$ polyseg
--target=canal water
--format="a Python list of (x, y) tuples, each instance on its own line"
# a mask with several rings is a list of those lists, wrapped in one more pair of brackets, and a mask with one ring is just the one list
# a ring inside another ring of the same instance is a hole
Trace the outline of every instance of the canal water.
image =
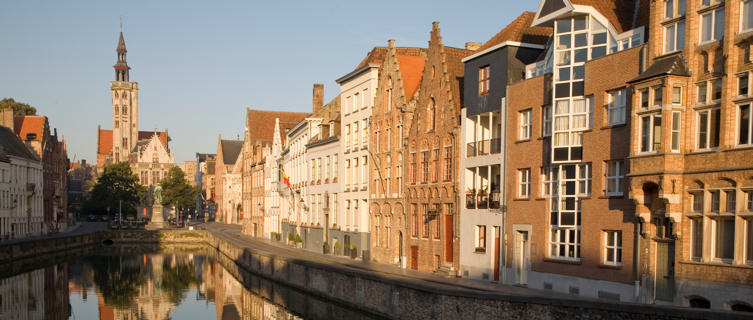
[(41, 268), (20, 273), (0, 280), (0, 319), (243, 319), (373, 319), (378, 318), (335, 303), (307, 295), (293, 288), (264, 279), (244, 271), (222, 256), (211, 256), (200, 253), (114, 253), (101, 252)]

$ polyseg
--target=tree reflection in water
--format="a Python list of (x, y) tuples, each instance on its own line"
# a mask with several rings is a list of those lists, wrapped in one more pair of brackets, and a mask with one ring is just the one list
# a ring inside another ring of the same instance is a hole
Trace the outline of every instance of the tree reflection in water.
[(105, 304), (113, 307), (122, 309), (129, 308), (133, 303), (135, 298), (139, 296), (139, 287), (146, 283), (147, 277), (138, 261), (138, 257), (134, 256), (93, 256), (85, 260), (91, 265), (94, 272), (94, 282), (98, 288), (104, 299)]

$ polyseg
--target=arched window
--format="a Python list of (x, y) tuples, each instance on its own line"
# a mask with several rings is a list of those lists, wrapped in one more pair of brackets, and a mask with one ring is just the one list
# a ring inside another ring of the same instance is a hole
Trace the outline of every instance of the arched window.
[(431, 98), (431, 100), (428, 107), (427, 106), (426, 123), (426, 130), (427, 132), (435, 130), (435, 122), (436, 108), (436, 104), (434, 98)]

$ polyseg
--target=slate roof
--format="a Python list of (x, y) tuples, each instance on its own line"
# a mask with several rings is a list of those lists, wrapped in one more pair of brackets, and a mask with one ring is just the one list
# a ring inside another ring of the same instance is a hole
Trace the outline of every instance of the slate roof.
[(234, 165), (242, 149), (243, 141), (241, 140), (220, 140), (221, 145), (221, 149), (223, 156), (223, 163), (226, 165)]
[(14, 117), (14, 126), (15, 132), (22, 140), (26, 139), (27, 134), (32, 133), (36, 134), (35, 141), (42, 141), (46, 122), (46, 116), (41, 116), (31, 115), (29, 116), (18, 116)]
[(531, 26), (532, 23), (535, 16), (535, 12), (526, 11), (514, 20), (480, 47), (476, 52), (480, 52), (497, 45), (509, 41), (545, 45), (553, 32), (553, 28), (549, 27)]
[(39, 161), (39, 157), (18, 137), (14, 131), (7, 127), (0, 126), (0, 150), (6, 157), (10, 156), (14, 156), (35, 161)]
[(684, 58), (682, 54), (678, 53), (670, 56), (655, 60), (653, 64), (647, 68), (644, 72), (628, 82), (636, 82), (660, 76), (669, 75), (685, 76), (689, 77), (691, 75)]
[(252, 145), (259, 143), (263, 144), (268, 142), (271, 143), (273, 139), (275, 123), (275, 119), (279, 119), (281, 133), (284, 134), (285, 130), (293, 127), (296, 123), (310, 115), (309, 113), (286, 112), (270, 111), (256, 110), (247, 108), (247, 124)]

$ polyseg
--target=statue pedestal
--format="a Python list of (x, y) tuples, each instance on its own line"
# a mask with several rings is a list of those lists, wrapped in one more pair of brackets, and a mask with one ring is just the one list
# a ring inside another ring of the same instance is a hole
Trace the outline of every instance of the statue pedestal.
[(163, 209), (162, 205), (152, 205), (152, 213), (150, 222), (146, 225), (146, 229), (149, 230), (161, 229), (167, 226), (166, 222), (164, 220), (163, 213)]

